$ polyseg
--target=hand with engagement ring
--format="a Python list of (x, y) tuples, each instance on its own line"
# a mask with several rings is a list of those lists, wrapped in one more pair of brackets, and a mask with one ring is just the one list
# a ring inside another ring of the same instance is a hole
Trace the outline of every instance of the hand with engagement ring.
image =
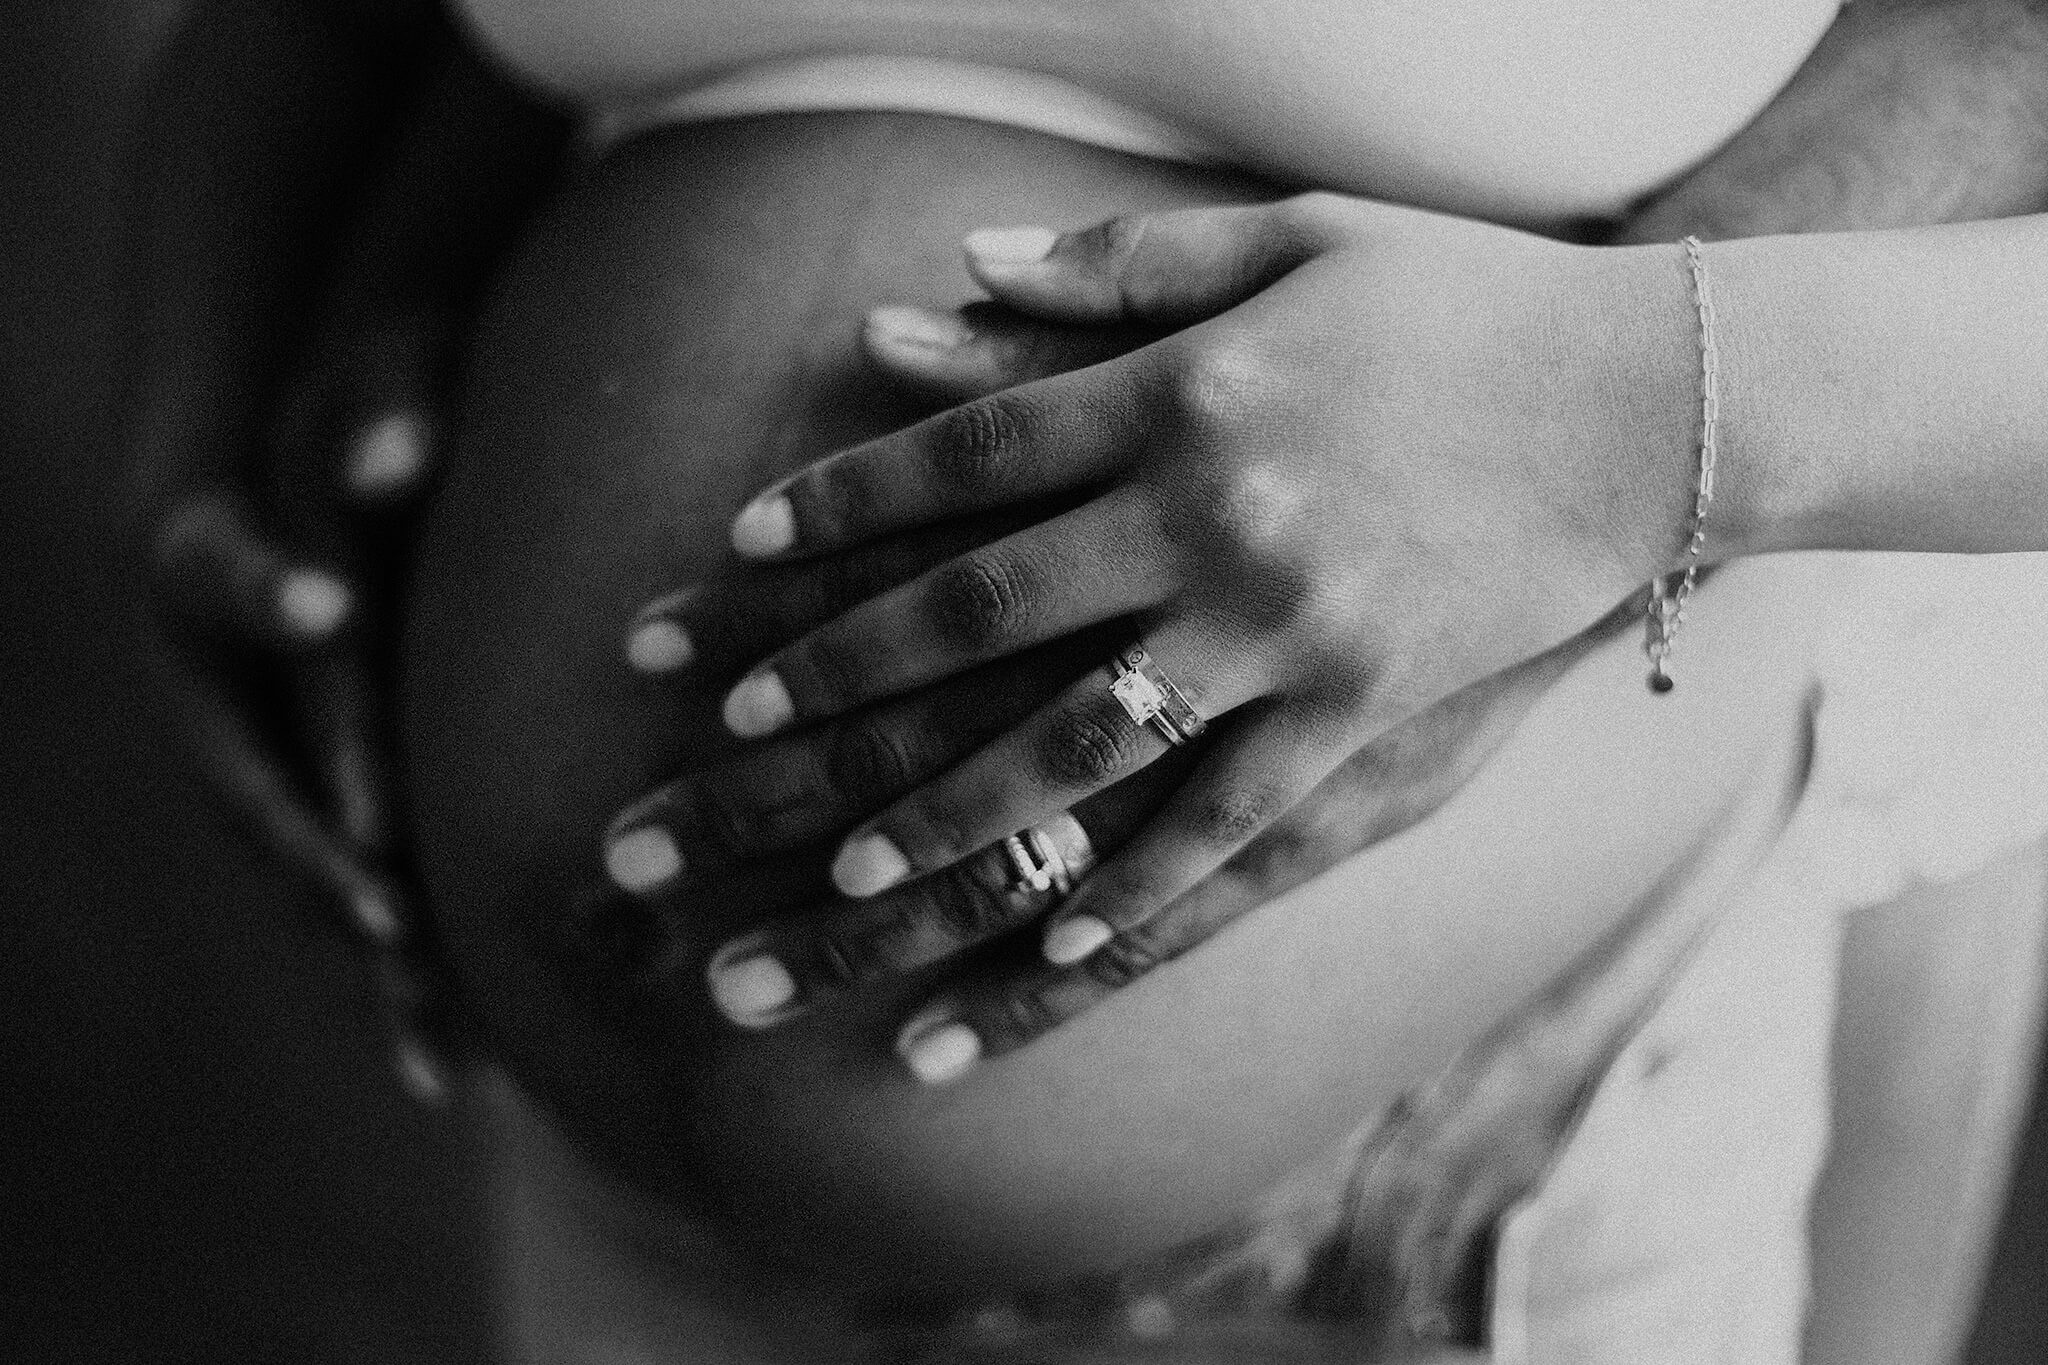
[[(673, 942), (686, 937), (691, 905), (715, 902), (752, 929), (722, 944), (704, 965), (706, 992), (725, 1018), (746, 1030), (772, 1027), (848, 994), (957, 963), (898, 1033), (903, 1065), (924, 1082), (950, 1081), (982, 1058), (1018, 1048), (1202, 942), (1242, 915), (1427, 815), (1469, 780), (1534, 702), (1602, 634), (1592, 633), (1521, 668), (1467, 689), (1359, 752), (1243, 851), (1169, 908), (1069, 966), (1033, 957), (977, 962), (974, 951), (1001, 937), (1038, 931), (1099, 860), (1141, 828), (1189, 770), (1198, 750), (1190, 745), (1073, 809), (1009, 834), (946, 868), (865, 900), (826, 896), (828, 841), (1032, 714), (1103, 647), (1092, 634), (963, 675), (880, 707), (755, 743), (666, 784), (615, 816), (604, 842), (605, 884), (584, 899), (580, 940), (609, 957), (608, 971), (658, 984), (677, 966)], [(752, 645), (794, 635), (992, 530), (986, 522), (851, 553), (830, 576), (787, 565), (722, 576), (663, 606), (659, 632), (703, 642), (688, 666), (665, 671), (703, 679), (733, 676)], [(627, 654), (646, 665), (645, 615), (628, 632)]]
[[(803, 809), (806, 838), (824, 837), (832, 821), (866, 820), (862, 835), (884, 830), (922, 783), (957, 784), (966, 772), (1004, 792), (1007, 776), (987, 762), (992, 751), (1017, 758), (1019, 723), (1042, 742), (1009, 766), (1008, 803), (1046, 771), (1046, 713), (1065, 717), (1051, 732), (1069, 739), (1067, 769), (1097, 758), (1068, 796), (998, 830), (993, 814), (961, 823), (953, 853), (882, 867), (858, 839), (843, 845), (832, 870), (849, 901), (803, 918), (777, 920), (720, 950), (711, 960), (711, 995), (739, 1023), (771, 1025), (844, 990), (945, 960), (1021, 925), (988, 890), (1003, 869), (1002, 840), (1071, 808), (1109, 862), (1044, 930), (1046, 954), (1038, 966), (974, 973), (948, 985), (903, 1031), (898, 1048), (921, 1075), (920, 1057), (964, 1028), (981, 1056), (1017, 1047), (1205, 938), (1246, 910), (1429, 813), (1461, 785), (1594, 635), (1578, 629), (1502, 671), (1481, 675), (1355, 741), (1310, 733), (1269, 701), (1231, 718), (1223, 763), (1258, 763), (1258, 734), (1291, 743), (1288, 783), (1268, 781), (1264, 808), (1216, 807), (1234, 812), (1231, 838), (1185, 837), (1191, 794), (1217, 785), (1217, 746), (1192, 740), (1207, 723), (1179, 666), (1169, 671), (1148, 648), (1136, 662), (1128, 626), (1118, 626), (1117, 589), (1058, 595), (1044, 582), (1013, 604), (1041, 614), (1012, 640), (963, 641), (961, 634), (1009, 581), (989, 574), (989, 553), (1045, 534), (1025, 489), (1006, 539), (956, 558), (926, 542), (937, 570), (898, 564), (910, 586), (891, 588), (844, 566), (899, 551), (906, 537), (879, 535), (867, 546), (863, 527), (840, 521), (834, 538), (762, 558), (762, 570), (805, 604), (804, 613), (783, 612), (742, 574), (651, 602), (630, 627), (629, 655), (641, 669), (707, 684), (778, 641), (778, 627), (802, 638), (741, 679), (725, 705), (735, 731), (768, 735), (765, 744), (641, 802), (613, 822), (605, 856), (615, 883), (656, 904), (725, 884), (725, 867), (770, 852), (759, 831), (779, 821), (786, 847), (796, 827), (787, 812)], [(943, 399), (966, 400), (1059, 371), (1059, 327), (973, 310), (959, 318), (881, 309), (864, 337), (874, 360)], [(791, 534), (807, 487), (828, 486), (867, 455), (879, 474), (886, 451), (930, 446), (935, 431), (973, 438), (972, 405), (821, 466), (788, 482)], [(790, 773), (820, 770), (855, 749), (891, 780), (839, 783), (830, 800), (817, 796), (830, 781), (793, 782)], [(1177, 819), (1183, 855), (1170, 875), (1134, 877), (1122, 847), (1133, 835), (1155, 863)], [(1170, 300), (1153, 316), (1115, 320), (1122, 347), (1187, 316), (1194, 303)], [(1054, 259), (1073, 272), (1099, 274), (1114, 236), (1098, 232)], [(1233, 589), (1272, 592), (1256, 573), (1211, 577), (1212, 599), (1248, 615)], [(1076, 649), (1111, 662), (1063, 700), (1054, 696), (1062, 668), (1082, 672)], [(958, 719), (950, 736), (913, 699), (931, 703), (975, 678), (982, 694), (951, 692)], [(1145, 573), (1137, 538), (1108, 536), (1096, 556)], [(955, 508), (929, 508), (930, 537), (954, 530), (962, 551), (989, 539), (964, 533)], [(1239, 210), (1238, 236), (1208, 243), (1245, 250), (1280, 219), (1245, 219)], [(1110, 349), (1098, 332), (1069, 327), (1084, 362)], [(1059, 639), (1062, 599), (1098, 624)], [(759, 501), (738, 537), (744, 545), (764, 521)], [(1029, 703), (1010, 687), (1021, 670), (1035, 678)], [(847, 587), (839, 602), (822, 602), (817, 584)], [(1158, 230), (1164, 250), (1186, 256), (1186, 244)], [(833, 677), (848, 685), (833, 699), (820, 684)], [(1105, 828), (1100, 809), (1118, 811), (1119, 828)], [(708, 799), (721, 813), (707, 820), (695, 807)], [(1209, 765), (1193, 787), (1182, 787), (1197, 764)], [(1130, 361), (1111, 361), (1087, 373), (1098, 377)], [(1009, 662), (959, 673), (979, 658)], [(1481, 227), (1525, 249), (1529, 239)], [(1615, 600), (1628, 589), (1616, 572)], [(1177, 749), (1170, 766), (1152, 761)]]
[[(757, 738), (829, 719), (1082, 630), (1123, 623), (1124, 639), (1050, 704), (865, 823), (842, 843), (831, 870), (840, 892), (862, 899), (926, 874), (1121, 781), (1211, 725), (1215, 734), (1165, 808), (1072, 897), (1044, 935), (1047, 959), (1068, 966), (1146, 922), (1223, 865), (1362, 748), (1455, 692), (1573, 640), (1674, 559), (1683, 544), (1699, 398), (1684, 254), (1674, 248), (1592, 251), (1470, 222), (1318, 193), (1262, 207), (1183, 211), (1065, 236), (1030, 229), (982, 238), (973, 268), (999, 299), (1069, 319), (1179, 323), (1243, 300), (1208, 321), (1090, 370), (1018, 387), (817, 463), (757, 497), (733, 523), (734, 548), (763, 563), (807, 559), (978, 511), (1068, 498), (1070, 509), (865, 602), (761, 661), (725, 697), (724, 718), (735, 735)], [(1151, 662), (1135, 670), (1114, 661), (1135, 647)]]

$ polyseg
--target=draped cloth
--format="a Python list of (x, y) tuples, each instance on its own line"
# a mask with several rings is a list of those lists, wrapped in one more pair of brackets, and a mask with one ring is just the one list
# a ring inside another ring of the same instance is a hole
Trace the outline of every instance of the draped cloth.
[(1737, 897), (1702, 917), (1648, 907), (1587, 953), (1566, 977), (1471, 1046), (1445, 1073), (1364, 1124), (1319, 1164), (1300, 1172), (1240, 1221), (1193, 1245), (1032, 1301), (983, 1309), (939, 1347), (930, 1359), (1413, 1360), (1470, 1348), (1499, 1365), (1796, 1365), (1809, 1285), (1808, 1212), (1829, 1137), (1829, 1055), (1844, 917), (1921, 887), (1958, 880), (2048, 831), (2048, 635), (2020, 628), (2014, 606), (2048, 600), (2048, 556), (1839, 555), (1833, 574), (1837, 608), (1818, 654), (1810, 776), (1781, 839)]

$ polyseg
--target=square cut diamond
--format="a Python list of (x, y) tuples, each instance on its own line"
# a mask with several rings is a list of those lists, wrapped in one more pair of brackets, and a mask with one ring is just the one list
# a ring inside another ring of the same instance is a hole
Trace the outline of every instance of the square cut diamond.
[(1144, 724), (1163, 708), (1165, 699), (1157, 685), (1142, 673), (1133, 670), (1116, 679), (1112, 686), (1113, 694), (1134, 722)]

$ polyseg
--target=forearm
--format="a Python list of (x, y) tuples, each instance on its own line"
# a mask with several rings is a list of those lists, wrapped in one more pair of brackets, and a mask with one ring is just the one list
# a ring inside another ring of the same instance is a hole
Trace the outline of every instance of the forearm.
[(1976, 552), (2048, 549), (2048, 336), (2048, 215), (1993, 222), (1892, 232), (1770, 238), (1720, 244), (1708, 252), (1719, 339), (1722, 475), (1709, 546), (1725, 555), (1808, 548)]
[(2048, 209), (2048, 5), (2039, 0), (1860, 0), (1848, 6), (1798, 74), (1757, 118), (1715, 155), (1639, 209), (1616, 236), (1619, 243), (1670, 241), (1689, 233), (1709, 239), (1782, 233), (1874, 229), (1991, 218)]
[[(1709, 553), (1813, 547), (1972, 549), (2036, 548), (2048, 508), (2035, 468), (2048, 462), (2037, 392), (2043, 329), (2039, 292), (2027, 284), (2044, 278), (2041, 220), (1953, 231), (1719, 245), (1710, 254), (1715, 291), (1721, 298), (1723, 473)], [(1723, 150), (1641, 209), (1619, 232), (1616, 243), (1856, 232), (1998, 218), (2048, 208), (2048, 7), (2037, 0), (1857, 0), (1781, 95)], [(1673, 402), (1685, 403), (1698, 374), (1675, 374)]]

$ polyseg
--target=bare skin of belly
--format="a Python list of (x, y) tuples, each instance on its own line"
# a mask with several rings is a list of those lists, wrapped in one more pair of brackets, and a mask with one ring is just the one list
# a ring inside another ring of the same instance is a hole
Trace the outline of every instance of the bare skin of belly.
[(1669, 697), (1649, 696), (1634, 630), (1582, 657), (1468, 788), (1420, 826), (1332, 869), (1042, 1041), (943, 1090), (919, 1089), (894, 1063), (887, 1042), (917, 996), (889, 992), (758, 1035), (724, 1025), (703, 997), (701, 963), (745, 918), (714, 897), (692, 910), (678, 964), (658, 983), (624, 991), (582, 969), (561, 944), (579, 891), (596, 883), (598, 837), (612, 813), (653, 786), (732, 744), (717, 724), (718, 684), (648, 683), (622, 662), (622, 628), (640, 602), (720, 569), (730, 514), (764, 484), (802, 462), (921, 414), (864, 373), (853, 339), (863, 310), (884, 302), (954, 305), (973, 297), (957, 252), (967, 230), (1011, 223), (1080, 224), (1116, 212), (1260, 196), (1260, 186), (990, 126), (905, 115), (760, 119), (671, 131), (617, 151), (570, 186), (507, 269), (477, 333), (459, 448), (415, 567), (404, 736), (418, 849), (436, 915), (488, 1043), (573, 1144), (641, 1189), (705, 1212), (756, 1247), (882, 1295), (996, 1291), (1112, 1264), (1206, 1230), (1442, 1065), (1647, 898), (1723, 896), (1770, 843), (1797, 775), (1797, 737), (1826, 565), (1811, 559), (1756, 560), (1723, 572), (1696, 597)]

